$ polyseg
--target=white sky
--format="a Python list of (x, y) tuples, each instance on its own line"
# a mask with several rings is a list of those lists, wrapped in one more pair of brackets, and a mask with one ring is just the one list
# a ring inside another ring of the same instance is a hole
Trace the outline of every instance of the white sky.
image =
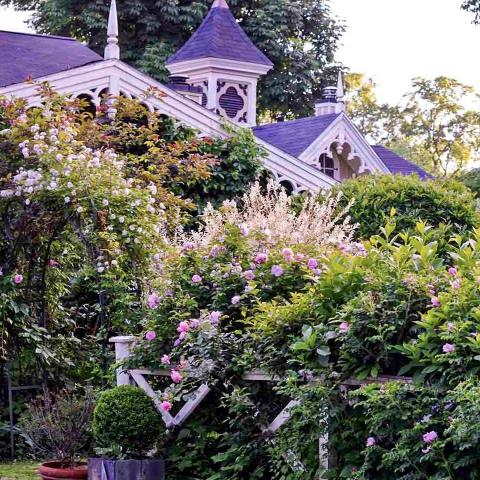
[[(411, 79), (416, 76), (431, 78), (440, 75), (450, 76), (464, 83), (472, 85), (480, 92), (480, 26), (474, 26), (471, 22), (473, 16), (460, 10), (461, 0), (331, 0), (333, 12), (345, 20), (347, 27), (337, 59), (349, 67), (351, 71), (364, 73), (376, 81), (380, 100), (396, 103), (404, 93), (409, 90)], [(0, 7), (0, 30), (28, 31), (25, 21), (29, 15)]]
[(463, 83), (474, 86), (480, 94), (480, 25), (476, 26), (472, 24), (473, 15), (460, 10), (461, 0), (331, 0), (332, 10), (346, 21), (347, 27), (337, 58), (354, 72), (364, 73), (375, 80), (380, 99), (395, 104), (405, 92), (409, 91), (411, 78), (418, 76), (432, 78), (442, 75), (453, 77)]

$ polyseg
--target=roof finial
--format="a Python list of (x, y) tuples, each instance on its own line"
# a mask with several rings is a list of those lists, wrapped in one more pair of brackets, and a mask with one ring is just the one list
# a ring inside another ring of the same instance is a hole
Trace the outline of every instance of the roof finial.
[(343, 76), (341, 71), (339, 71), (338, 76), (337, 86), (336, 93), (336, 100), (337, 104), (336, 109), (337, 113), (339, 113), (345, 110), (344, 89)]
[(228, 9), (229, 7), (226, 1), (227, 0), (214, 0), (213, 4), (212, 5), (212, 9), (215, 8), (221, 8)]
[(120, 50), (118, 44), (118, 20), (117, 13), (116, 0), (111, 0), (107, 32), (108, 38), (104, 56), (105, 60), (114, 59), (120, 59)]

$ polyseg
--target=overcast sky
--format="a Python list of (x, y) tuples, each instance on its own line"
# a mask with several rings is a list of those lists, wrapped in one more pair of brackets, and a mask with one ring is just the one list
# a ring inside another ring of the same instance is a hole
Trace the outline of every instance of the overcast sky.
[[(472, 16), (460, 10), (461, 0), (330, 0), (334, 13), (345, 20), (347, 27), (337, 58), (355, 72), (362, 72), (375, 80), (381, 100), (396, 103), (409, 88), (411, 79), (416, 76), (431, 78), (440, 75), (450, 76), (464, 83), (472, 85), (480, 92), (480, 26), (474, 26), (471, 22)], [(28, 31), (24, 22), (28, 15), (5, 9), (0, 7), (0, 29), (18, 31)]]

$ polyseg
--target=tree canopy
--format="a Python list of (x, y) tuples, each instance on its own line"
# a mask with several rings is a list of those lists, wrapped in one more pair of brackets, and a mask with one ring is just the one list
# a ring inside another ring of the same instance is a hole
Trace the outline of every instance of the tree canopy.
[[(344, 27), (332, 14), (327, 0), (228, 0), (233, 13), (252, 40), (275, 64), (274, 70), (260, 83), (259, 113), (267, 112), (274, 116), (296, 116), (310, 114), (313, 109), (315, 99), (320, 96), (322, 84), (331, 74), (331, 66), (338, 43)], [(122, 58), (161, 81), (166, 80), (165, 60), (186, 42), (204, 19), (213, 0), (119, 0), (118, 5)], [(38, 32), (58, 35), (71, 36), (86, 41), (90, 47), (99, 53), (103, 52), (106, 40), (106, 25), (110, 0), (0, 0), (0, 5), (12, 5), (18, 10), (34, 10), (32, 23)]]
[(475, 17), (474, 18), (474, 22), (476, 23), (480, 23), (480, 0), (464, 0), (462, 7), (465, 10), (474, 13)]
[(376, 96), (373, 84), (365, 80), (362, 75), (354, 74), (347, 76), (348, 102), (349, 114), (360, 130), (374, 143), (383, 143), (436, 175), (445, 175), (458, 172), (468, 165), (480, 159), (480, 114), (475, 106), (478, 102), (478, 97), (472, 87), (463, 84), (454, 79), (443, 76), (430, 80), (422, 78), (413, 78), (411, 91), (404, 95), (402, 101), (397, 105), (381, 105)]

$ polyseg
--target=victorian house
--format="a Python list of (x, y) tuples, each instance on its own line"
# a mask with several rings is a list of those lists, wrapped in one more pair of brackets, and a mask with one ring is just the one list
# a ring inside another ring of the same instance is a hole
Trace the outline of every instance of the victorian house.
[[(426, 175), (422, 169), (384, 147), (370, 145), (353, 124), (345, 111), (343, 84), (340, 75), (337, 86), (326, 88), (322, 98), (315, 104), (315, 116), (295, 120), (257, 126), (257, 84), (261, 77), (268, 74), (274, 65), (252, 42), (236, 21), (225, 0), (215, 0), (208, 14), (199, 28), (183, 47), (168, 60), (166, 66), (172, 75), (169, 84), (162, 84), (121, 60), (121, 54), (118, 44), (118, 28), (116, 2), (112, 0), (108, 24), (107, 44), (103, 58), (78, 41), (68, 38), (0, 31), (0, 96), (26, 98), (32, 107), (40, 104), (36, 85), (24, 81), (30, 77), (39, 82), (48, 81), (55, 90), (88, 100), (94, 106), (99, 106), (106, 94), (117, 96), (121, 94), (129, 98), (140, 98), (149, 109), (170, 117), (197, 130), (200, 135), (223, 137), (228, 135), (224, 129), (225, 121), (243, 127), (252, 128), (257, 141), (267, 152), (265, 166), (274, 174), (275, 181), (296, 194), (306, 190), (315, 191), (327, 188), (354, 176), (377, 172), (384, 173), (418, 174), (423, 179)], [(161, 97), (146, 94), (153, 89), (161, 93)]]

